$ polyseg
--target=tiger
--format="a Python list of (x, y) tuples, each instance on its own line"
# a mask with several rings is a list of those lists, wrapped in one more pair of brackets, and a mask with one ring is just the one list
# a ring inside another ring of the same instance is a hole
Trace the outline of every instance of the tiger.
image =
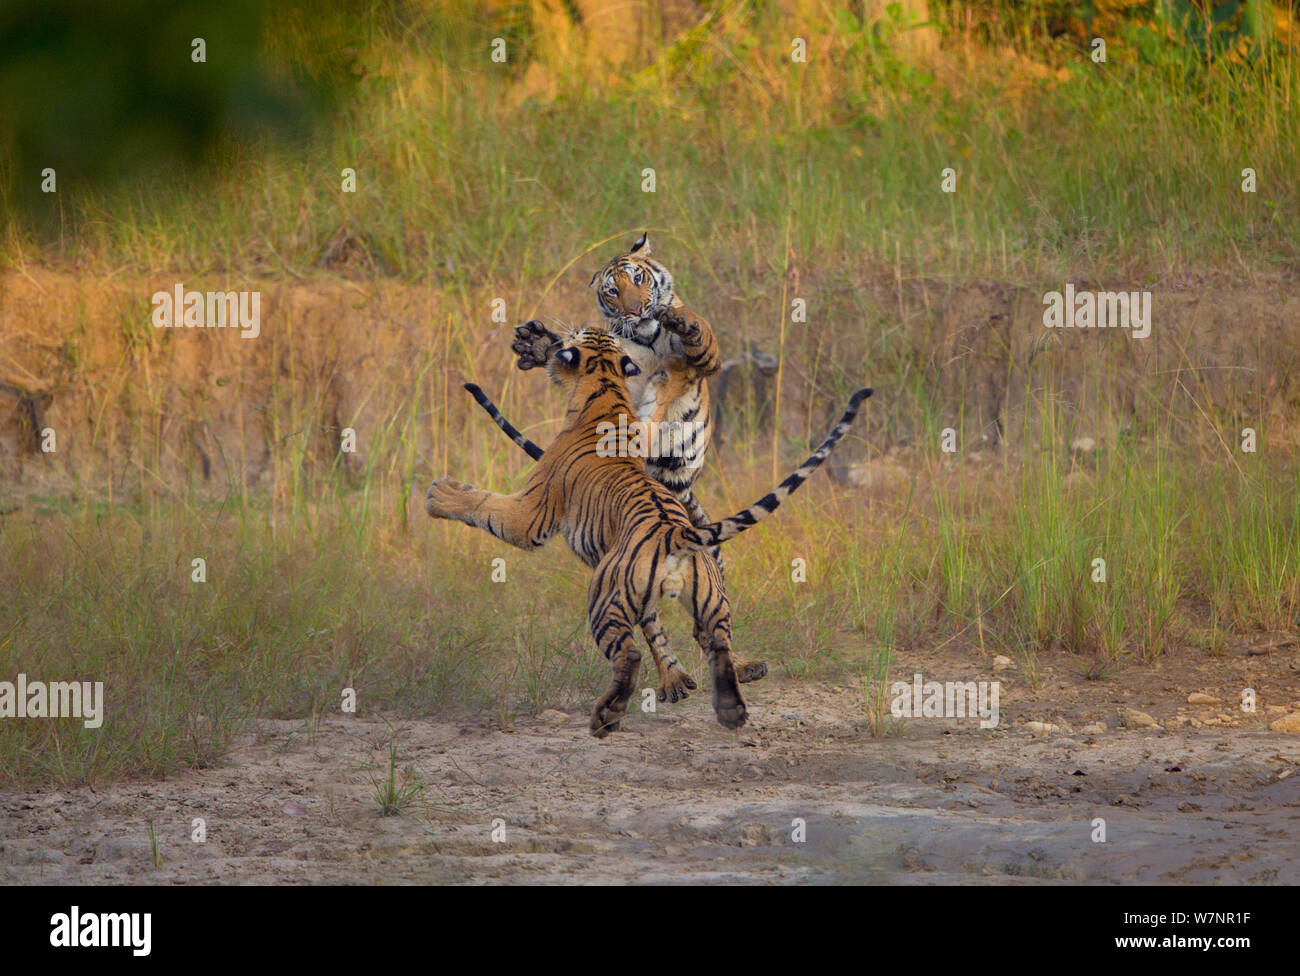
[[(656, 693), (658, 701), (675, 703), (686, 699), (691, 691), (697, 688), (696, 682), (681, 666), (679, 661), (670, 649), (666, 632), (658, 620), (657, 612), (651, 612), (641, 623), (642, 632), (649, 646), (659, 679)], [(465, 388), (504, 433), (535, 461), (540, 461), (544, 455), (543, 449), (523, 435), (503, 416), (495, 405), (476, 384), (465, 384)], [(764, 676), (767, 665), (759, 663), (757, 667), (733, 654), (733, 662), (741, 682)]]
[[(712, 435), (707, 378), (719, 372), (722, 363), (717, 340), (709, 323), (689, 309), (676, 293), (673, 276), (665, 266), (652, 259), (648, 233), (643, 233), (627, 252), (612, 259), (592, 277), (589, 286), (597, 291), (598, 304), (610, 333), (623, 341), (624, 352), (636, 362), (642, 373), (628, 384), (638, 419), (663, 425), (692, 424), (671, 455), (647, 457), (647, 472), (677, 495), (696, 525), (709, 524), (710, 519), (694, 495), (693, 484), (704, 462)], [(518, 355), (517, 367), (524, 370), (544, 366), (559, 344), (559, 337), (535, 319), (516, 327), (511, 349)]]
[[(652, 257), (647, 231), (634, 242), (629, 251), (610, 260), (592, 278), (588, 286), (596, 290), (599, 308), (608, 328), (641, 372), (627, 384), (639, 419), (679, 433), (656, 445), (668, 450), (651, 451), (645, 460), (648, 473), (676, 494), (695, 526), (709, 525), (710, 518), (692, 490), (711, 442), (712, 424), (707, 378), (720, 371), (721, 359), (716, 338), (709, 323), (689, 309), (677, 295), (672, 273)], [(511, 347), (522, 370), (545, 366), (561, 340), (540, 321), (531, 320), (517, 327)], [(660, 675), (659, 700), (680, 700), (695, 683), (667, 682), (668, 662), (674, 662), (662, 624), (654, 614), (641, 626)], [(537, 461), (542, 453), (494, 408), (488, 412), (509, 437)], [(766, 664), (736, 658), (735, 663), (741, 683), (762, 679), (768, 673)], [(721, 551), (711, 552), (723, 571)]]
[[(765, 519), (821, 465), (848, 429), (871, 389), (859, 390), (826, 440), (804, 464), (754, 505), (725, 520), (696, 527), (677, 495), (647, 473), (642, 459), (627, 452), (608, 452), (603, 441), (611, 428), (634, 413), (626, 380), (639, 376), (639, 367), (614, 337), (602, 330), (585, 329), (570, 333), (548, 359), (547, 373), (567, 391), (564, 427), (533, 468), (522, 491), (513, 495), (495, 494), (444, 476), (432, 482), (426, 494), (426, 510), (430, 517), (462, 521), (524, 550), (536, 549), (560, 532), (576, 555), (594, 571), (588, 593), (588, 619), (595, 643), (612, 666), (612, 684), (593, 706), (588, 730), (599, 739), (618, 729), (626, 713), (641, 657), (632, 629), (655, 612), (660, 599), (678, 599), (694, 620), (694, 636), (706, 655), (712, 678), (712, 706), (723, 728), (740, 729), (748, 715), (733, 661), (731, 616), (720, 569), (708, 551)], [(468, 383), (465, 388), (477, 398), (483, 396), (480, 388)]]

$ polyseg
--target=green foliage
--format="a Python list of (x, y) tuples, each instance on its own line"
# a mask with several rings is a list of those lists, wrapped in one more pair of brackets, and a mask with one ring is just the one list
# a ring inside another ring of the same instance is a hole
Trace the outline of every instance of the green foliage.
[[(1101, 268), (1153, 264), (1295, 261), (1300, 249), (1300, 186), (1280, 176), (1294, 170), (1300, 79), (1293, 48), (1269, 47), (1268, 57), (1203, 56), (1185, 22), (1127, 17), (1104, 65), (1092, 64), (1082, 36), (1051, 37), (1052, 5), (989, 10), (934, 4), (938, 53), (915, 57), (906, 45), (923, 34), (898, 11), (870, 21), (840, 5), (804, 25), (810, 60), (790, 63), (790, 28), (778, 10), (721, 4), (635, 64), (601, 69), (569, 17), (572, 51), (564, 55), (533, 7), (435, 3), (367, 7), (366, 16), (317, 15), (289, 7), (232, 6), (263, 25), (244, 36), (239, 52), (198, 67), (217, 79), (233, 57), (254, 75), (204, 90), (198, 128), (177, 144), (138, 153), (132, 134), (142, 127), (174, 132), (168, 114), (193, 107), (158, 93), (169, 77), (149, 74), (162, 49), (152, 32), (134, 32), (149, 53), (137, 66), (139, 99), (102, 113), (123, 140), (79, 133), (57, 195), (44, 195), (47, 220), (11, 214), (0, 254), (14, 261), (67, 260), (108, 268), (209, 267), (251, 273), (299, 273), (318, 264), (341, 225), (360, 243), (356, 272), (455, 282), (549, 274), (612, 229), (658, 225), (695, 248), (696, 264), (741, 253), (758, 269), (781, 257), (786, 222), (801, 256), (831, 270), (862, 259), (957, 274), (1057, 270), (1082, 258)], [(35, 191), (42, 158), (73, 128), (27, 106), (0, 133), (18, 152), (0, 178), (10, 197)], [(1209, 43), (1235, 50), (1252, 30), (1248, 4), (1213, 29)], [(254, 134), (286, 113), (311, 131), (296, 142), (267, 141)], [(32, 45), (0, 92), (31, 91)], [(1257, 195), (1242, 195), (1236, 175), (1247, 164), (1268, 176)], [(662, 188), (654, 195), (640, 192), (640, 172), (654, 166)], [(935, 191), (947, 166), (958, 172), (957, 194)], [(506, 38), (510, 62), (491, 62), (489, 41)], [(340, 170), (358, 171), (357, 193), (340, 193)], [(333, 103), (335, 114), (318, 118), (290, 107)]]
[[(267, 133), (306, 137), (314, 109), (327, 105), (331, 87), (293, 65), (269, 63), (263, 49), (268, 4), (254, 0), (229, 0), (216, 4), (193, 0), (88, 4), (64, 0), (13, 0), (0, 8), (0, 177), (0, 191), (10, 202), (30, 209), (29, 220), (57, 219), (57, 196), (41, 193), (41, 172), (53, 168), (61, 191), (85, 201), (91, 193), (127, 184), (140, 193), (177, 166), (199, 170), (237, 145), (249, 150)], [(206, 60), (195, 61), (195, 39), (203, 41)], [(325, 67), (318, 56), (310, 66)]]

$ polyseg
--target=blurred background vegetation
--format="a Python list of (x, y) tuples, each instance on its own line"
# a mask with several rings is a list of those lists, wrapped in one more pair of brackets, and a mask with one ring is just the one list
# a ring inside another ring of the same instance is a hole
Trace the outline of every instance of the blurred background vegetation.
[[(224, 267), (265, 274), (351, 261), (358, 273), (438, 278), (552, 271), (605, 230), (662, 225), (714, 261), (743, 250), (783, 260), (789, 246), (808, 260), (832, 265), (871, 256), (960, 273), (1054, 268), (1081, 260), (1113, 266), (1296, 261), (1300, 191), (1295, 178), (1300, 90), (1294, 4), (1258, 1), (1112, 0), (967, 3), (945, 0), (829, 4), (812, 0), (616, 2), (612, 0), (261, 2), (11, 0), (0, 13), (0, 196), (5, 214), (2, 259), (116, 267)], [(1259, 173), (1259, 194), (1240, 193), (1241, 169)], [(339, 193), (345, 166), (359, 174), (356, 194)], [(946, 167), (957, 171), (958, 193), (938, 192)], [(57, 171), (58, 194), (39, 192), (46, 167)], [(658, 193), (639, 191), (646, 166), (657, 172)], [(206, 40), (206, 62), (191, 61), (195, 37)], [(806, 43), (807, 63), (792, 62), (796, 37)], [(1091, 59), (1097, 37), (1105, 40), (1105, 64)], [(505, 63), (491, 60), (497, 38), (504, 42)]]

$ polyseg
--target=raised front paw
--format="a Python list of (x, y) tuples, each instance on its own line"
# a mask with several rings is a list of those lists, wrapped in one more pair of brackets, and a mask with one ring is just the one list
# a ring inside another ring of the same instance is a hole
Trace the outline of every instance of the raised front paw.
[(542, 323), (536, 320), (531, 320), (514, 328), (515, 339), (511, 342), (511, 349), (517, 356), (517, 367), (524, 370), (544, 366), (561, 341), (559, 337), (553, 333)]
[(473, 486), (458, 482), (448, 477), (443, 477), (432, 482), (426, 493), (426, 512), (433, 518), (456, 518), (457, 504), (467, 491), (473, 491)]
[(687, 317), (675, 308), (665, 308), (655, 315), (661, 325), (673, 334), (689, 341), (699, 337), (699, 322), (695, 321), (693, 317)]

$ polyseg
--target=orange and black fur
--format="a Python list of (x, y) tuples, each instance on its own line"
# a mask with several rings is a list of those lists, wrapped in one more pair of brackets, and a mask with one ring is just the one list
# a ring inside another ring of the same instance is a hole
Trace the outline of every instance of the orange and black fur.
[(589, 621), (597, 646), (612, 664), (614, 682), (593, 708), (589, 729), (599, 738), (617, 728), (631, 698), (641, 657), (633, 629), (654, 612), (661, 598), (677, 598), (694, 619), (695, 638), (706, 654), (713, 680), (713, 707), (721, 725), (738, 729), (747, 717), (732, 657), (730, 609), (717, 563), (706, 551), (764, 519), (824, 461), (851, 423), (869, 390), (858, 391), (829, 437), (801, 468), (755, 505), (729, 519), (696, 527), (676, 495), (646, 473), (642, 457), (601, 455), (602, 427), (634, 414), (624, 378), (637, 375), (637, 367), (607, 332), (585, 329), (567, 336), (549, 358), (548, 372), (569, 393), (564, 427), (531, 473), (524, 489), (516, 495), (498, 495), (444, 477), (430, 484), (425, 508), (432, 517), (458, 520), (484, 529), (521, 549), (538, 548), (559, 531), (576, 554), (594, 570), (588, 597)]
[[(629, 396), (637, 419), (664, 424), (695, 423), (691, 436), (668, 456), (649, 455), (646, 465), (648, 473), (675, 493), (696, 525), (707, 525), (710, 521), (691, 490), (712, 440), (707, 378), (719, 372), (722, 357), (711, 325), (685, 305), (676, 293), (674, 279), (666, 267), (650, 257), (649, 237), (643, 233), (628, 252), (611, 259), (591, 280), (607, 329), (641, 372), (627, 379)], [(560, 343), (560, 337), (533, 319), (515, 329), (516, 338), (512, 344), (520, 370), (545, 366)]]
[[(684, 304), (677, 292), (671, 271), (652, 258), (648, 235), (643, 234), (628, 251), (610, 260), (590, 280), (609, 331), (640, 371), (627, 379), (628, 392), (637, 419), (667, 427), (680, 424), (686, 433), (672, 440), (670, 450), (649, 452), (645, 461), (647, 473), (672, 491), (684, 507), (693, 525), (706, 526), (712, 521), (694, 493), (694, 483), (705, 461), (713, 432), (707, 378), (717, 373), (722, 365), (717, 342), (710, 324)], [(517, 355), (517, 367), (524, 370), (544, 366), (560, 345), (560, 337), (535, 319), (517, 327), (511, 348)], [(668, 672), (676, 661), (669, 648), (668, 636), (654, 613), (641, 624), (660, 675), (659, 699), (676, 701), (696, 686), (692, 680), (668, 681)], [(541, 448), (523, 436), (494, 407), (488, 410), (500, 427), (535, 460), (542, 458)], [(767, 671), (766, 663), (746, 661), (737, 656), (734, 662), (741, 683), (762, 679)], [(723, 569), (720, 549), (711, 553)]]

